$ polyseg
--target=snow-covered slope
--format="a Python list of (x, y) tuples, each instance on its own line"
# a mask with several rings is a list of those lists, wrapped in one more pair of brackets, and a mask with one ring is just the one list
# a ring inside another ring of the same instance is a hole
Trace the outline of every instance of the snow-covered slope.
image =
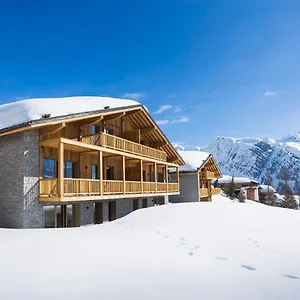
[[(212, 141), (208, 146), (201, 148), (201, 150), (212, 154), (217, 162), (222, 173), (228, 175), (248, 177), (261, 183), (265, 183), (266, 177), (266, 173), (269, 171), (273, 179), (273, 186), (281, 193), (279, 174), (282, 166), (284, 165), (288, 166), (290, 173), (290, 187), (295, 190), (296, 181), (300, 179), (300, 133), (295, 134), (286, 136), (280, 140), (252, 138), (241, 138), (219, 137)], [(177, 149), (186, 150), (197, 147), (175, 145)]]
[(0, 105), (0, 129), (1, 129), (24, 123), (30, 121), (41, 119), (44, 114), (49, 114), (53, 117), (63, 116), (71, 114), (83, 113), (93, 111), (102, 110), (107, 106), (111, 108), (125, 107), (130, 106), (141, 104), (132, 100), (104, 97), (85, 96), (79, 97), (51, 98), (46, 98), (28, 99), (2, 105)]
[(254, 203), (233, 203), (219, 195), (212, 203), (188, 203), (168, 205), (138, 210), (124, 218), (111, 223), (79, 228), (39, 230), (0, 230), (0, 300), (27, 299), (33, 300), (48, 299), (80, 300), (84, 299), (135, 300), (171, 299), (176, 300), (187, 299), (191, 300), (208, 299), (279, 300), (283, 299), (298, 300), (300, 293), (300, 241), (295, 234), (300, 225), (299, 211), (276, 208)]

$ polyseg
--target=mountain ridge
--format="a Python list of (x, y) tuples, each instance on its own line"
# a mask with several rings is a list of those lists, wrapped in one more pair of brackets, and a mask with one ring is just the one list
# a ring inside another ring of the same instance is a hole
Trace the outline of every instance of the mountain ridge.
[(279, 192), (283, 193), (283, 183), (280, 179), (280, 174), (282, 166), (287, 166), (290, 174), (289, 186), (295, 191), (297, 181), (300, 181), (300, 132), (296, 133), (287, 135), (277, 140), (269, 138), (252, 138), (248, 137), (242, 138), (238, 138), (219, 136), (213, 140), (210, 144), (204, 147), (192, 146), (185, 146), (174, 144), (176, 149), (185, 150), (199, 150), (211, 153), (214, 157), (218, 164), (222, 174), (227, 175), (248, 177), (265, 184), (267, 171), (272, 175), (273, 185)]

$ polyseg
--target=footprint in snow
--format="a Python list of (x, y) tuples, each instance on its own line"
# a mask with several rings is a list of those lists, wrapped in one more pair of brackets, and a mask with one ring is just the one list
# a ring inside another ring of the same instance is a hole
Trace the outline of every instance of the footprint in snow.
[(215, 259), (220, 260), (228, 261), (228, 258), (222, 257), (215, 257)]
[(165, 235), (164, 238), (167, 239), (171, 237), (169, 235)]
[(287, 274), (281, 274), (281, 276), (291, 279), (295, 279), (299, 280), (299, 278), (295, 276)]
[(194, 254), (193, 250), (192, 252), (191, 250), (188, 254), (191, 256), (195, 255)]
[(245, 269), (253, 271), (257, 269), (253, 267), (248, 265), (241, 265), (241, 267), (245, 268)]

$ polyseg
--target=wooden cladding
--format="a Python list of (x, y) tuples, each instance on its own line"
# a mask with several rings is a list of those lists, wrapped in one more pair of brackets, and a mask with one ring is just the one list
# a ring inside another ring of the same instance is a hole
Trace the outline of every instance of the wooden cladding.
[[(175, 193), (179, 193), (179, 183), (170, 183), (129, 181), (125, 181), (125, 186), (124, 181), (114, 180), (81, 179), (69, 178), (64, 178), (63, 183), (63, 197), (94, 196), (108, 195), (127, 194), (125, 195), (136, 194)], [(40, 179), (40, 197), (42, 200), (44, 197), (46, 202), (48, 197), (58, 197), (58, 181), (57, 177), (52, 179)]]
[(205, 170), (204, 170), (200, 172), (200, 179), (214, 179), (215, 177), (215, 176), (214, 172)]
[(99, 134), (90, 135), (82, 137), (80, 141), (84, 143), (105, 147), (110, 149), (122, 151), (128, 153), (139, 155), (145, 157), (156, 159), (162, 161), (167, 161), (167, 156), (165, 152), (137, 143), (128, 140), (112, 135), (105, 133), (97, 133)]
[(209, 189), (207, 188), (200, 188), (200, 197), (207, 197), (209, 194)]
[(220, 194), (221, 193), (221, 189), (219, 188), (212, 188), (211, 191), (212, 195)]

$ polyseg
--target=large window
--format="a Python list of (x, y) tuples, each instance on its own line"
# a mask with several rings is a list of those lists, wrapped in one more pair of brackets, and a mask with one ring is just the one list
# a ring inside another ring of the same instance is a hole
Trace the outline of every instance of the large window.
[(56, 178), (56, 160), (54, 159), (43, 158), (42, 167), (42, 177), (45, 178)]
[(73, 162), (65, 161), (64, 166), (64, 178), (74, 178), (74, 164)]
[(98, 165), (94, 164), (92, 164), (91, 172), (92, 170), (91, 178), (94, 179), (98, 179)]
[(93, 135), (99, 133), (100, 133), (100, 125), (92, 125), (92, 133)]

